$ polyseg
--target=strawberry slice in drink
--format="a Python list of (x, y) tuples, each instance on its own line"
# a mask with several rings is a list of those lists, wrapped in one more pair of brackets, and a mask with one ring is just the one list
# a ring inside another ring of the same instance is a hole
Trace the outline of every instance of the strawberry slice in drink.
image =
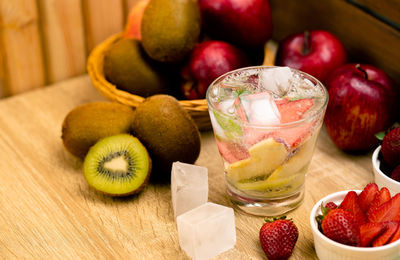
[(249, 157), (250, 156), (248, 150), (244, 147), (236, 143), (223, 140), (216, 140), (217, 145), (220, 153), (224, 160), (228, 162), (229, 163), (233, 163), (237, 161), (243, 160)]
[[(281, 116), (281, 123), (288, 123), (300, 120), (303, 116), (314, 104), (313, 100), (311, 99), (302, 99), (291, 101), (290, 101), (286, 99), (283, 99), (279, 101), (276, 101), (277, 105), (277, 107)], [(282, 101), (282, 100), (286, 100), (287, 101)]]
[[(278, 141), (282, 142), (293, 148), (302, 143), (303, 140), (307, 138), (310, 133), (310, 130), (313, 124), (314, 123), (304, 123), (291, 127), (284, 128), (277, 130), (273, 130), (268, 131), (262, 128), (252, 127), (244, 127), (244, 134), (245, 142), (249, 147), (263, 140), (272, 136)], [(291, 101), (285, 98), (282, 99), (274, 100), (278, 111), (280, 115), (280, 123), (287, 123), (294, 122), (300, 120), (307, 111), (312, 107), (314, 103), (312, 99), (303, 99), (299, 100)], [(248, 117), (244, 118), (247, 120)], [(250, 121), (245, 121), (248, 122), (252, 123)], [(255, 94), (251, 94), (250, 96)]]
[[(313, 99), (302, 99), (298, 100), (285, 102), (278, 102), (277, 106), (281, 116), (281, 123), (287, 123), (294, 122), (300, 120), (303, 116), (314, 104)], [(313, 124), (311, 123), (305, 123), (291, 128), (286, 128), (279, 131), (274, 134), (276, 138), (280, 138), (291, 147), (295, 147), (300, 144), (304, 141), (310, 133), (310, 129)]]

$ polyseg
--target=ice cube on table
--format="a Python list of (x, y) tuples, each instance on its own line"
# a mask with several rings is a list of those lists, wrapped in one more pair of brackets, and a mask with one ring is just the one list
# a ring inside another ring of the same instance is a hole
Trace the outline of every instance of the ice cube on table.
[(274, 100), (270, 93), (266, 92), (258, 92), (260, 93), (244, 94), (239, 97), (240, 101), (240, 106), (246, 117), (247, 121), (252, 124), (270, 125), (279, 124), (281, 118), (280, 113)]
[(236, 242), (236, 237), (234, 213), (233, 209), (228, 207), (209, 202), (208, 202), (177, 217), (177, 226), (180, 246), (192, 259), (196, 260), (209, 259), (214, 257), (221, 253), (233, 248)]
[(174, 213), (175, 218), (181, 214), (205, 203), (208, 201), (208, 168), (179, 162), (174, 162), (172, 166), (171, 179), (171, 192), (172, 202)]
[(289, 67), (275, 67), (277, 68), (272, 68), (264, 70), (260, 72), (259, 79), (259, 84), (258, 88), (261, 90), (267, 90), (281, 97), (285, 95), (289, 91), (293, 74)]

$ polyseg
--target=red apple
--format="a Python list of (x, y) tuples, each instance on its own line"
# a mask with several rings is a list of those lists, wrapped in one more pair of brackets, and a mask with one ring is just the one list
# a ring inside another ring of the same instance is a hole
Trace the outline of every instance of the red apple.
[(325, 80), (327, 76), (332, 70), (346, 62), (346, 54), (344, 46), (338, 38), (329, 32), (322, 30), (309, 31), (311, 32), (306, 31), (303, 33), (297, 33), (286, 38), (281, 42), (278, 53), (278, 59), (277, 64), (279, 65), (286, 66), (303, 71), (315, 77), (321, 81)]
[(393, 124), (397, 110), (398, 91), (395, 86), (393, 80), (383, 71), (371, 65), (359, 64), (347, 64), (338, 68), (331, 73), (326, 81), (330, 99), (328, 105), (325, 118), (325, 126), (328, 133), (332, 140), (340, 149), (350, 152), (365, 152), (371, 150), (377, 143), (376, 133), (385, 130)]
[(130, 38), (138, 40), (141, 40), (141, 23), (144, 11), (147, 5), (150, 0), (138, 0), (132, 7), (129, 12), (126, 25), (125, 28), (124, 35), (122, 35), (126, 38)]
[(215, 38), (223, 40), (235, 44), (248, 47), (257, 47), (261, 46), (271, 38), (273, 29), (271, 15), (270, 5), (268, 0), (198, 0), (204, 24), (205, 32)]
[(248, 64), (248, 59), (242, 51), (230, 44), (222, 41), (208, 40), (210, 41), (205, 41), (196, 45), (191, 55), (188, 63), (182, 68), (181, 73), (184, 80), (182, 87), (183, 93), (187, 99), (200, 99), (204, 98), (208, 87), (212, 82), (214, 80), (221, 75), (232, 70), (247, 66)]

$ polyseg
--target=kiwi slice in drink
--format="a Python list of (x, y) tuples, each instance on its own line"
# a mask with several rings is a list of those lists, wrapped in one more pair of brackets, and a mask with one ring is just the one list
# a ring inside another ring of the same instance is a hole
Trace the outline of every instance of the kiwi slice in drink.
[(114, 196), (123, 196), (133, 194), (138, 192), (144, 187), (148, 180), (151, 170), (151, 160), (146, 149), (138, 139), (128, 134), (120, 134), (101, 139), (95, 145), (91, 147), (85, 158), (83, 166), (83, 170), (85, 178), (90, 186), (99, 191)]

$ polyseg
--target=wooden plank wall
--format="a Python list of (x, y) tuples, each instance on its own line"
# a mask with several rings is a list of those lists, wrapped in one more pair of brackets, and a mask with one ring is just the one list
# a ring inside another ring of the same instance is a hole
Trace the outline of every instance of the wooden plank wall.
[[(138, 0), (0, 0), (0, 98), (9, 96), (40, 87), (85, 73), (86, 59), (93, 47), (102, 41), (110, 35), (122, 30), (129, 10)], [(398, 50), (400, 46), (400, 0), (375, 1), (371, 0), (325, 0), (321, 1), (309, 0), (270, 0), (272, 8), (274, 27), (274, 39), (278, 41), (292, 33), (308, 29), (325, 29), (333, 32), (344, 42), (353, 61), (369, 62), (387, 71), (400, 84), (400, 54)]]
[(122, 30), (130, 7), (134, 5), (137, 0), (0, 0), (0, 98), (10, 96), (29, 90), (42, 87), (49, 84), (85, 73), (86, 59), (92, 48), (109, 36)]

